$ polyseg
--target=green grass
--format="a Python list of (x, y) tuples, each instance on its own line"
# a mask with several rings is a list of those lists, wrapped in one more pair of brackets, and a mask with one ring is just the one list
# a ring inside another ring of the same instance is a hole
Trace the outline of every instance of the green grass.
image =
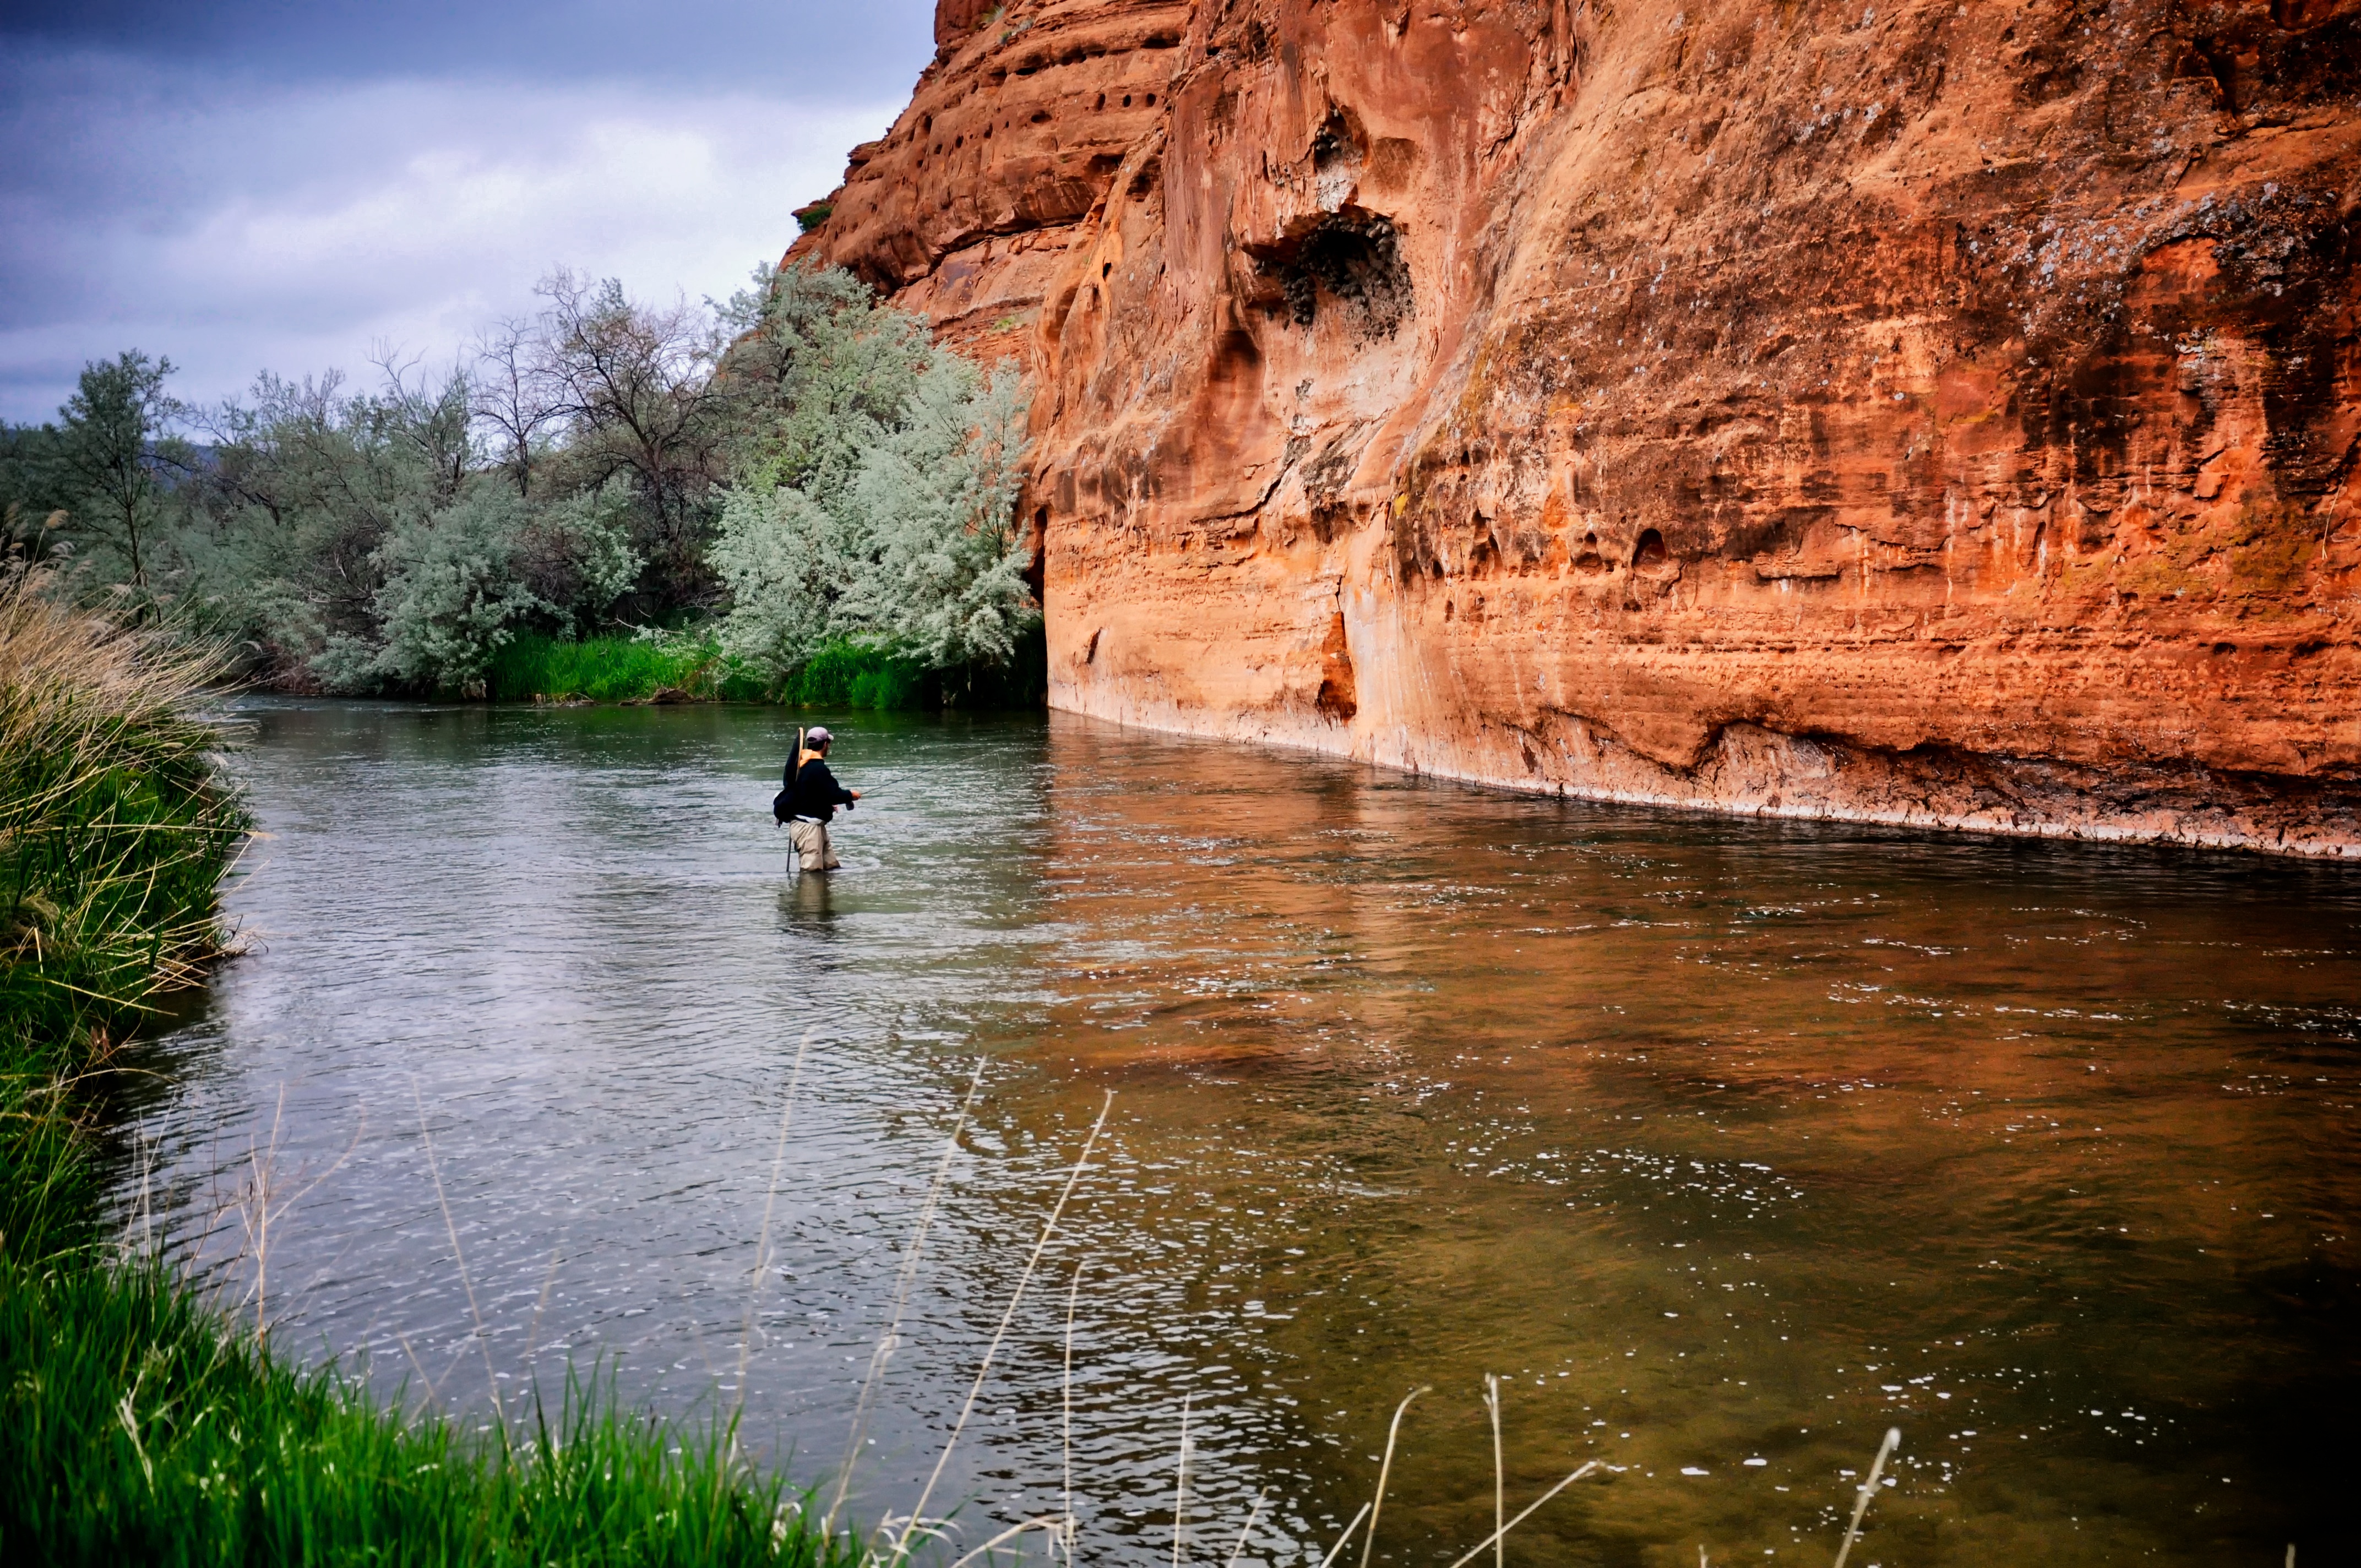
[(853, 1560), (848, 1540), (821, 1541), (783, 1484), (739, 1463), (729, 1421), (688, 1428), (624, 1412), (609, 1395), (568, 1380), (555, 1411), (527, 1410), (521, 1427), (477, 1431), (436, 1412), (406, 1419), (337, 1369), (291, 1370), (158, 1263), (123, 1257), (106, 1224), (103, 1146), (118, 1053), (168, 989), (193, 981), (224, 948), (215, 889), (249, 824), (217, 770), (218, 735), (193, 714), (216, 663), (145, 630), (65, 609), (37, 572), (0, 575), (0, 1561), (33, 1563), (778, 1564), (826, 1568)]
[(694, 699), (778, 703), (792, 706), (864, 710), (1039, 707), (1046, 696), (1046, 644), (1038, 623), (1019, 642), (1017, 656), (1008, 666), (937, 671), (884, 648), (842, 640), (824, 645), (806, 664), (780, 678), (745, 671), (710, 642), (675, 648), (626, 636), (567, 641), (533, 633), (519, 635), (499, 651), (487, 675), (488, 693), (496, 701), (647, 701), (668, 690)]
[(570, 1378), (555, 1410), (533, 1410), (514, 1442), (433, 1416), (404, 1424), (332, 1371), (294, 1372), (236, 1335), (156, 1266), (128, 1265), (0, 1277), (0, 1558), (53, 1563), (457, 1563), (774, 1564), (819, 1568), (853, 1560), (845, 1537), (824, 1542), (804, 1522), (803, 1498), (737, 1464), (727, 1421), (691, 1431), (637, 1417)]
[(514, 638), (499, 651), (488, 674), (487, 685), (495, 701), (587, 699), (597, 701), (646, 700), (664, 689), (686, 691), (697, 696), (713, 696), (713, 677), (719, 673), (718, 653), (709, 648), (670, 652), (653, 642), (627, 637), (606, 637), (567, 641), (529, 632)]
[(931, 673), (917, 663), (873, 647), (839, 641), (823, 647), (807, 664), (785, 679), (778, 688), (777, 700), (794, 706), (873, 710), (901, 710), (939, 705), (939, 698), (929, 688)]
[(1014, 708), (1040, 707), (1047, 698), (1046, 641), (1038, 620), (1019, 640), (1016, 657), (1005, 666), (981, 665), (936, 671), (886, 650), (848, 641), (831, 642), (778, 685), (770, 699), (798, 706), (878, 710), (942, 708)]

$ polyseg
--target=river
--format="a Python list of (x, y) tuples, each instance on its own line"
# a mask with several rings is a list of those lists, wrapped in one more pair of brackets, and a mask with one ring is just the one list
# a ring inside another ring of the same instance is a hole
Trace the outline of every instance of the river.
[[(1178, 1502), (1185, 1561), (1221, 1563), (1267, 1488), (1242, 1563), (1312, 1563), (1372, 1491), (1395, 1405), (1415, 1386), (1377, 1537), (1378, 1562), (1446, 1564), (1491, 1529), (1493, 1471), (1481, 1379), (1499, 1373), (1510, 1511), (1588, 1459), (1604, 1462), (1510, 1536), (1515, 1563), (1826, 1563), (1885, 1429), (1903, 1432), (1854, 1563), (2265, 1563), (2345, 1561), (2361, 1541), (2345, 1490), (2356, 1453), (2361, 875), (2230, 855), (1697, 817), (1491, 794), (1314, 758), (1041, 718), (843, 717), (835, 766), (870, 796), (840, 826), (834, 879), (790, 877), (767, 808), (796, 717), (744, 707), (541, 709), (249, 699), (230, 713), (260, 837), (226, 895), (248, 943), (162, 1040), (125, 1203), (252, 1313), (256, 1171), (273, 1199), (259, 1287), (277, 1345), (483, 1421), (596, 1368), (626, 1400), (697, 1420), (742, 1407), (747, 1440), (805, 1483), (833, 1478), (929, 1191), (939, 1200), (852, 1476), (851, 1518), (911, 1508), (1108, 1092), (1106, 1125), (1011, 1322), (929, 1513), (959, 1503), (963, 1540), (1063, 1506), (1067, 1430), (1086, 1561), (1171, 1562)], [(946, 1139), (980, 1064), (973, 1110), (945, 1164)], [(752, 1274), (767, 1212), (774, 1266)]]

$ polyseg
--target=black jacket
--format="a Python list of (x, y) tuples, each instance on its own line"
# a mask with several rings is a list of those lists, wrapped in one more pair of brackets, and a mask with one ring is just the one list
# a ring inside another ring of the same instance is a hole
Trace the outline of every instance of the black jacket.
[(782, 818), (801, 817), (824, 823), (831, 820), (835, 807), (840, 805), (849, 807), (854, 803), (851, 794), (840, 785), (823, 760), (815, 756), (785, 778), (785, 787), (774, 806), (774, 814)]

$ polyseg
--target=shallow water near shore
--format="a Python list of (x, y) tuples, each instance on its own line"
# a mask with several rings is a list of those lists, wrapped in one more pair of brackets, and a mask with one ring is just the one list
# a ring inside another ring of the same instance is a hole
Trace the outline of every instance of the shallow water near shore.
[[(1718, 818), (1489, 794), (1306, 756), (1159, 737), (1075, 718), (835, 717), (837, 772), (871, 796), (840, 826), (836, 877), (794, 878), (767, 807), (797, 716), (740, 707), (521, 709), (253, 699), (232, 712), (260, 839), (227, 895), (253, 951), (225, 969), (169, 1038), (123, 1192), (236, 1300), (256, 1285), (234, 1202), (262, 1146), (277, 1193), (263, 1295), (281, 1350), (367, 1365), (377, 1387), (485, 1418), (596, 1364), (628, 1399), (691, 1416), (743, 1406), (747, 1441), (805, 1483), (834, 1476), (929, 1182), (977, 1062), (984, 1068), (853, 1477), (854, 1519), (912, 1506), (1105, 1093), (1114, 1108), (928, 1511), (960, 1501), (962, 1540), (1066, 1506), (1064, 1342), (1072, 1300), (1071, 1480), (1086, 1562), (1172, 1561), (1222, 1562), (1266, 1487), (1241, 1563), (1312, 1563), (1373, 1489), (1393, 1407), (1413, 1386), (1375, 1560), (1446, 1565), (1491, 1529), (1493, 1478), (1481, 1377), (1500, 1373), (1510, 1512), (1587, 1459), (1606, 1462), (1510, 1536), (1515, 1563), (1826, 1563), (1883, 1431), (1904, 1433), (1855, 1563), (2258, 1563), (2344, 1562), (2361, 1543), (2349, 1505), (2361, 1321), (2361, 873), (2248, 857)], [(767, 1209), (775, 1266), (749, 1287)]]

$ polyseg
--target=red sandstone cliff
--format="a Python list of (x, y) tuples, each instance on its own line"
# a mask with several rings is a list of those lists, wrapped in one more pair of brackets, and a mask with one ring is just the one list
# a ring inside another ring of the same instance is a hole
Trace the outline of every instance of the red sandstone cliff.
[(2361, 0), (1098, 0), (941, 1), (938, 56), (889, 137), (858, 149), (829, 219), (793, 253), (851, 266), (980, 353), (1021, 355), (1034, 372), (1038, 521), (1055, 706), (1147, 725), (1297, 743), (1457, 777), (1618, 798), (2361, 855)]

